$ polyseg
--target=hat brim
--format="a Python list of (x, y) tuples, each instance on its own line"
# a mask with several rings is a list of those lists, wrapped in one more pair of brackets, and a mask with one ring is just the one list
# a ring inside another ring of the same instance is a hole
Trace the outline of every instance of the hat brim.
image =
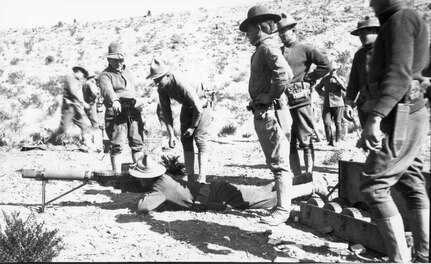
[(276, 14), (272, 14), (268, 13), (269, 14), (263, 14), (251, 17), (244, 20), (240, 25), (239, 29), (243, 32), (247, 32), (247, 27), (249, 23), (259, 20), (263, 20), (267, 19), (268, 20), (272, 20), (276, 23), (280, 21), (282, 17)]
[(136, 169), (130, 168), (129, 170), (129, 174), (134, 177), (143, 179), (147, 179), (154, 178), (158, 177), (162, 175), (166, 172), (166, 168), (164, 166), (157, 164), (156, 164), (151, 167), (151, 171), (140, 171)]
[(294, 28), (297, 24), (297, 22), (296, 22), (289, 24), (281, 27), (274, 31), (273, 34), (276, 33), (277, 33), (281, 30), (285, 28), (289, 28), (290, 29)]
[(359, 36), (359, 32), (364, 29), (374, 28), (378, 29), (381, 27), (377, 26), (363, 26), (365, 27), (358, 28), (351, 32), (351, 35), (358, 36)]
[(89, 72), (84, 68), (80, 66), (75, 66), (71, 69), (74, 71), (77, 70), (81, 71), (84, 75), (85, 78), (88, 78), (89, 76)]
[(116, 54), (110, 54), (106, 55), (106, 58), (119, 59), (124, 59), (124, 55), (122, 54), (114, 53)]
[(163, 72), (165, 73), (151, 74), (146, 77), (146, 79), (156, 79), (163, 76), (167, 74), (167, 72)]

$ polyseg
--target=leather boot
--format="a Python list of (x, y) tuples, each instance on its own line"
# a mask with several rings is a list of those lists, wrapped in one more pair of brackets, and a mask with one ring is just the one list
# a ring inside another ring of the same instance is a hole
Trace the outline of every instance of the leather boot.
[(304, 151), (304, 157), (305, 169), (306, 173), (312, 173), (313, 169), (313, 164), (314, 166), (313, 157), (311, 151), (312, 150), (308, 151), (305, 148)]
[(197, 178), (197, 182), (202, 183), (206, 183), (206, 174), (207, 164), (208, 162), (206, 153), (200, 152), (199, 151), (198, 156), (199, 170), (199, 174)]
[(274, 172), (275, 182), (275, 186), (277, 194), (277, 202), (276, 209), (269, 216), (261, 218), (261, 222), (274, 226), (279, 225), (286, 222), (290, 216), (291, 206), (291, 201), (292, 197), (290, 192), (292, 187), (292, 174), (287, 172), (281, 171), (277, 171), (279, 172)]
[(301, 174), (301, 169), (299, 155), (297, 150), (295, 151), (290, 153), (289, 158), (290, 165), (292, 172), (294, 176), (297, 176)]
[(195, 153), (192, 151), (184, 151), (184, 155), (185, 167), (187, 178), (188, 181), (195, 181), (194, 174), (194, 165)]
[(111, 162), (112, 170), (118, 174), (121, 174), (121, 165), (120, 161), (119, 161), (117, 156), (110, 155), (112, 156), (110, 156)]
[(334, 145), (334, 141), (332, 131), (331, 125), (324, 124), (325, 135), (327, 140), (329, 144), (329, 145), (333, 146)]
[(379, 231), (381, 235), (386, 248), (387, 254), (389, 258), (389, 262), (400, 262), (405, 263), (411, 261), (411, 253), (407, 246), (407, 244), (405, 236), (403, 220), (400, 214), (396, 215), (388, 218), (376, 219), (376, 223)]
[(409, 221), (413, 236), (414, 242), (414, 258), (413, 262), (421, 262), (428, 263), (430, 262), (429, 257), (429, 232), (430, 224), (429, 226), (430, 218), (430, 209), (419, 209), (417, 210), (411, 210), (409, 214)]

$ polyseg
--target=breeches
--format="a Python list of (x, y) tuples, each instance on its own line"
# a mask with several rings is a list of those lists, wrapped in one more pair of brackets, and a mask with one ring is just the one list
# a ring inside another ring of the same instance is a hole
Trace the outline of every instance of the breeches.
[(199, 153), (203, 153), (207, 151), (207, 144), (209, 136), (209, 131), (211, 123), (211, 108), (208, 107), (203, 109), (203, 114), (202, 112), (201, 118), (197, 127), (196, 128), (192, 137), (184, 137), (183, 135), (186, 130), (191, 127), (193, 114), (193, 109), (183, 106), (181, 110), (180, 116), (181, 130), (181, 140), (183, 147), (184, 151), (189, 151), (194, 152), (193, 140), (195, 140)]

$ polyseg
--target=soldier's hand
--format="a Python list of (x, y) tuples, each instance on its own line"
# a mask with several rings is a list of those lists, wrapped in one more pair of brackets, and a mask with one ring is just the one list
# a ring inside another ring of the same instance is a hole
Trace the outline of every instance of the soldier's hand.
[(117, 114), (121, 112), (121, 105), (119, 101), (117, 100), (115, 101), (114, 101), (112, 106), (115, 114)]
[(351, 106), (350, 105), (346, 105), (345, 108), (345, 115), (347, 118), (345, 119), (352, 120), (353, 118), (353, 110)]
[(85, 109), (89, 110), (91, 107), (88, 103), (84, 102), (83, 101), (83, 105)]
[(183, 136), (187, 138), (192, 137), (195, 130), (195, 128), (188, 128), (183, 134)]
[(173, 149), (174, 147), (175, 149), (176, 143), (176, 139), (173, 137), (169, 139), (169, 147)]
[(264, 105), (272, 103), (272, 97), (268, 94), (260, 93), (262, 94), (260, 94), (255, 98), (254, 103), (259, 104), (264, 104)]
[(363, 130), (362, 136), (363, 140), (364, 138), (365, 148), (369, 150), (377, 151), (381, 149), (382, 141), (384, 135), (380, 129), (380, 125), (382, 118), (379, 116), (371, 114), (368, 118)]

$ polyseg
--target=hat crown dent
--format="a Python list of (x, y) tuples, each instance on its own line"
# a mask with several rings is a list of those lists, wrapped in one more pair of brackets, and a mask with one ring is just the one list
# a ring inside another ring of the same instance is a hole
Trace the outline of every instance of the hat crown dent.
[(156, 58), (155, 58), (151, 61), (150, 66), (150, 74), (148, 78), (156, 78), (167, 73), (167, 68), (165, 64), (160, 60)]
[(357, 29), (363, 28), (366, 27), (380, 27), (380, 24), (377, 18), (373, 18), (373, 17), (366, 16), (363, 20), (359, 21), (357, 25)]
[(296, 26), (297, 22), (290, 14), (284, 12), (280, 14), (281, 18), (281, 19), (277, 24), (277, 29), (280, 30), (283, 28), (288, 27), (292, 28)]
[(123, 51), (122, 45), (116, 42), (111, 42), (108, 47), (108, 56), (112, 56), (115, 55), (119, 58), (118, 59), (124, 58), (124, 54), (125, 55)]

